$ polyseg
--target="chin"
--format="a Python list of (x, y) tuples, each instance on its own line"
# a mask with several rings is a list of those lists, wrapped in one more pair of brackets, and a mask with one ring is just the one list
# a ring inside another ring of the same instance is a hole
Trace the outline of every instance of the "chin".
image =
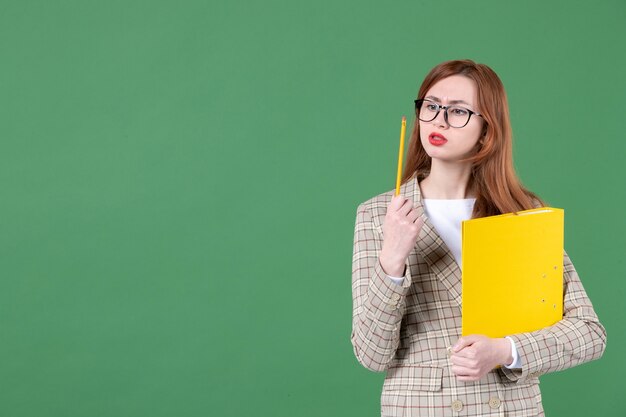
[[(433, 153), (432, 155), (429, 153), (431, 160), (438, 160), (442, 162), (451, 163), (461, 163), (462, 160), (466, 159), (471, 157), (473, 155), (444, 155)], [(465, 161), (462, 163), (470, 163), (466, 161)]]

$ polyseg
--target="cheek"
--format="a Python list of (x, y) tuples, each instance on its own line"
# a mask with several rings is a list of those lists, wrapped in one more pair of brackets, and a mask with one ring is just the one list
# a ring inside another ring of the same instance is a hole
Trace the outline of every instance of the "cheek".
[(479, 139), (476, 137), (465, 141), (465, 145), (464, 147), (466, 151), (471, 151), (477, 148), (478, 142)]
[(425, 138), (427, 139), (429, 134), (431, 133), (431, 127), (426, 124), (422, 122), (420, 122), (419, 127), (419, 132), (420, 136), (423, 140)]
[(481, 121), (476, 128), (476, 134), (479, 138), (483, 136), (484, 133), (486, 133), (486, 125), (485, 123)]
[(481, 137), (482, 131), (482, 124), (471, 128), (467, 133), (466, 131), (467, 135), (466, 138), (467, 138), (466, 142), (468, 145), (468, 147), (472, 148), (477, 145)]

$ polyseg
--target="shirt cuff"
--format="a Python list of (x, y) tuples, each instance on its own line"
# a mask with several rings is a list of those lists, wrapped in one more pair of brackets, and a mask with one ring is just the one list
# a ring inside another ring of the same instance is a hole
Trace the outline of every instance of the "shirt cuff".
[(387, 276), (391, 281), (397, 285), (402, 285), (404, 281), (404, 277), (394, 277), (387, 275)]
[(510, 341), (511, 345), (513, 361), (510, 365), (504, 365), (506, 368), (511, 369), (521, 369), (522, 367), (522, 363), (521, 358), (518, 353), (515, 343), (513, 339), (507, 336), (506, 338)]

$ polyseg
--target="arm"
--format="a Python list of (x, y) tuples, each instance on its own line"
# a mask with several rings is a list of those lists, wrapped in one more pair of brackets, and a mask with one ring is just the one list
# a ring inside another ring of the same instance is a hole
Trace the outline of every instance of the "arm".
[(364, 205), (360, 205), (357, 210), (354, 241), (352, 272), (353, 315), (351, 340), (356, 357), (363, 366), (373, 371), (384, 371), (393, 357), (398, 346), (401, 322), (405, 309), (405, 297), (412, 283), (408, 266), (401, 285), (397, 285), (388, 278), (382, 268), (379, 259), (382, 243), (382, 238), (373, 221), (370, 211)]
[[(355, 355), (361, 364), (372, 371), (384, 371), (392, 360), (400, 342), (400, 327), (405, 308), (405, 297), (411, 285), (410, 270), (406, 264), (408, 254), (414, 246), (423, 222), (414, 208), (412, 202), (400, 196), (391, 199), (386, 211), (383, 226), (377, 225), (369, 204), (363, 204), (358, 207), (354, 236), (354, 250), (352, 260), (352, 334), (351, 339)], [(397, 277), (402, 276), (402, 281), (399, 285), (388, 278), (387, 273)]]
[[(412, 200), (399, 195), (393, 197), (387, 206), (382, 226), (378, 225), (369, 204), (365, 203), (358, 207), (355, 229), (352, 276), (353, 304), (353, 326), (351, 339), (356, 357), (363, 366), (374, 371), (382, 371), (388, 368), (399, 344), (401, 321), (405, 311), (405, 298), (411, 285), (410, 269), (407, 264), (408, 255), (414, 247), (424, 221), (422, 217), (423, 210), (414, 208)], [(402, 283), (398, 285), (388, 278), (387, 273), (397, 277), (402, 276)], [(378, 208), (382, 202), (378, 199)]]
[(606, 331), (600, 322), (586, 293), (575, 269), (568, 255), (564, 252), (564, 314), (563, 319), (554, 325), (534, 332), (516, 334), (509, 336), (515, 343), (522, 362), (522, 369), (500, 369), (509, 380), (517, 383), (522, 382), (530, 378), (535, 378), (542, 374), (566, 369), (601, 357), (605, 349), (606, 343)]

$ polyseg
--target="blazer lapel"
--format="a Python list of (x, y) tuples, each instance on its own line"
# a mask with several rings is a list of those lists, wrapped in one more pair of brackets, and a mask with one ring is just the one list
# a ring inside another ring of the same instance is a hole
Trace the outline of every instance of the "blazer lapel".
[[(461, 271), (457, 263), (448, 247), (438, 234), (431, 222), (427, 219), (423, 226), (415, 246), (414, 251), (423, 258), (432, 270), (450, 293), (455, 302), (460, 306), (462, 302), (462, 290)], [(418, 182), (416, 177), (407, 182), (407, 197), (412, 194), (414, 203), (416, 209), (423, 213), (424, 209)]]

